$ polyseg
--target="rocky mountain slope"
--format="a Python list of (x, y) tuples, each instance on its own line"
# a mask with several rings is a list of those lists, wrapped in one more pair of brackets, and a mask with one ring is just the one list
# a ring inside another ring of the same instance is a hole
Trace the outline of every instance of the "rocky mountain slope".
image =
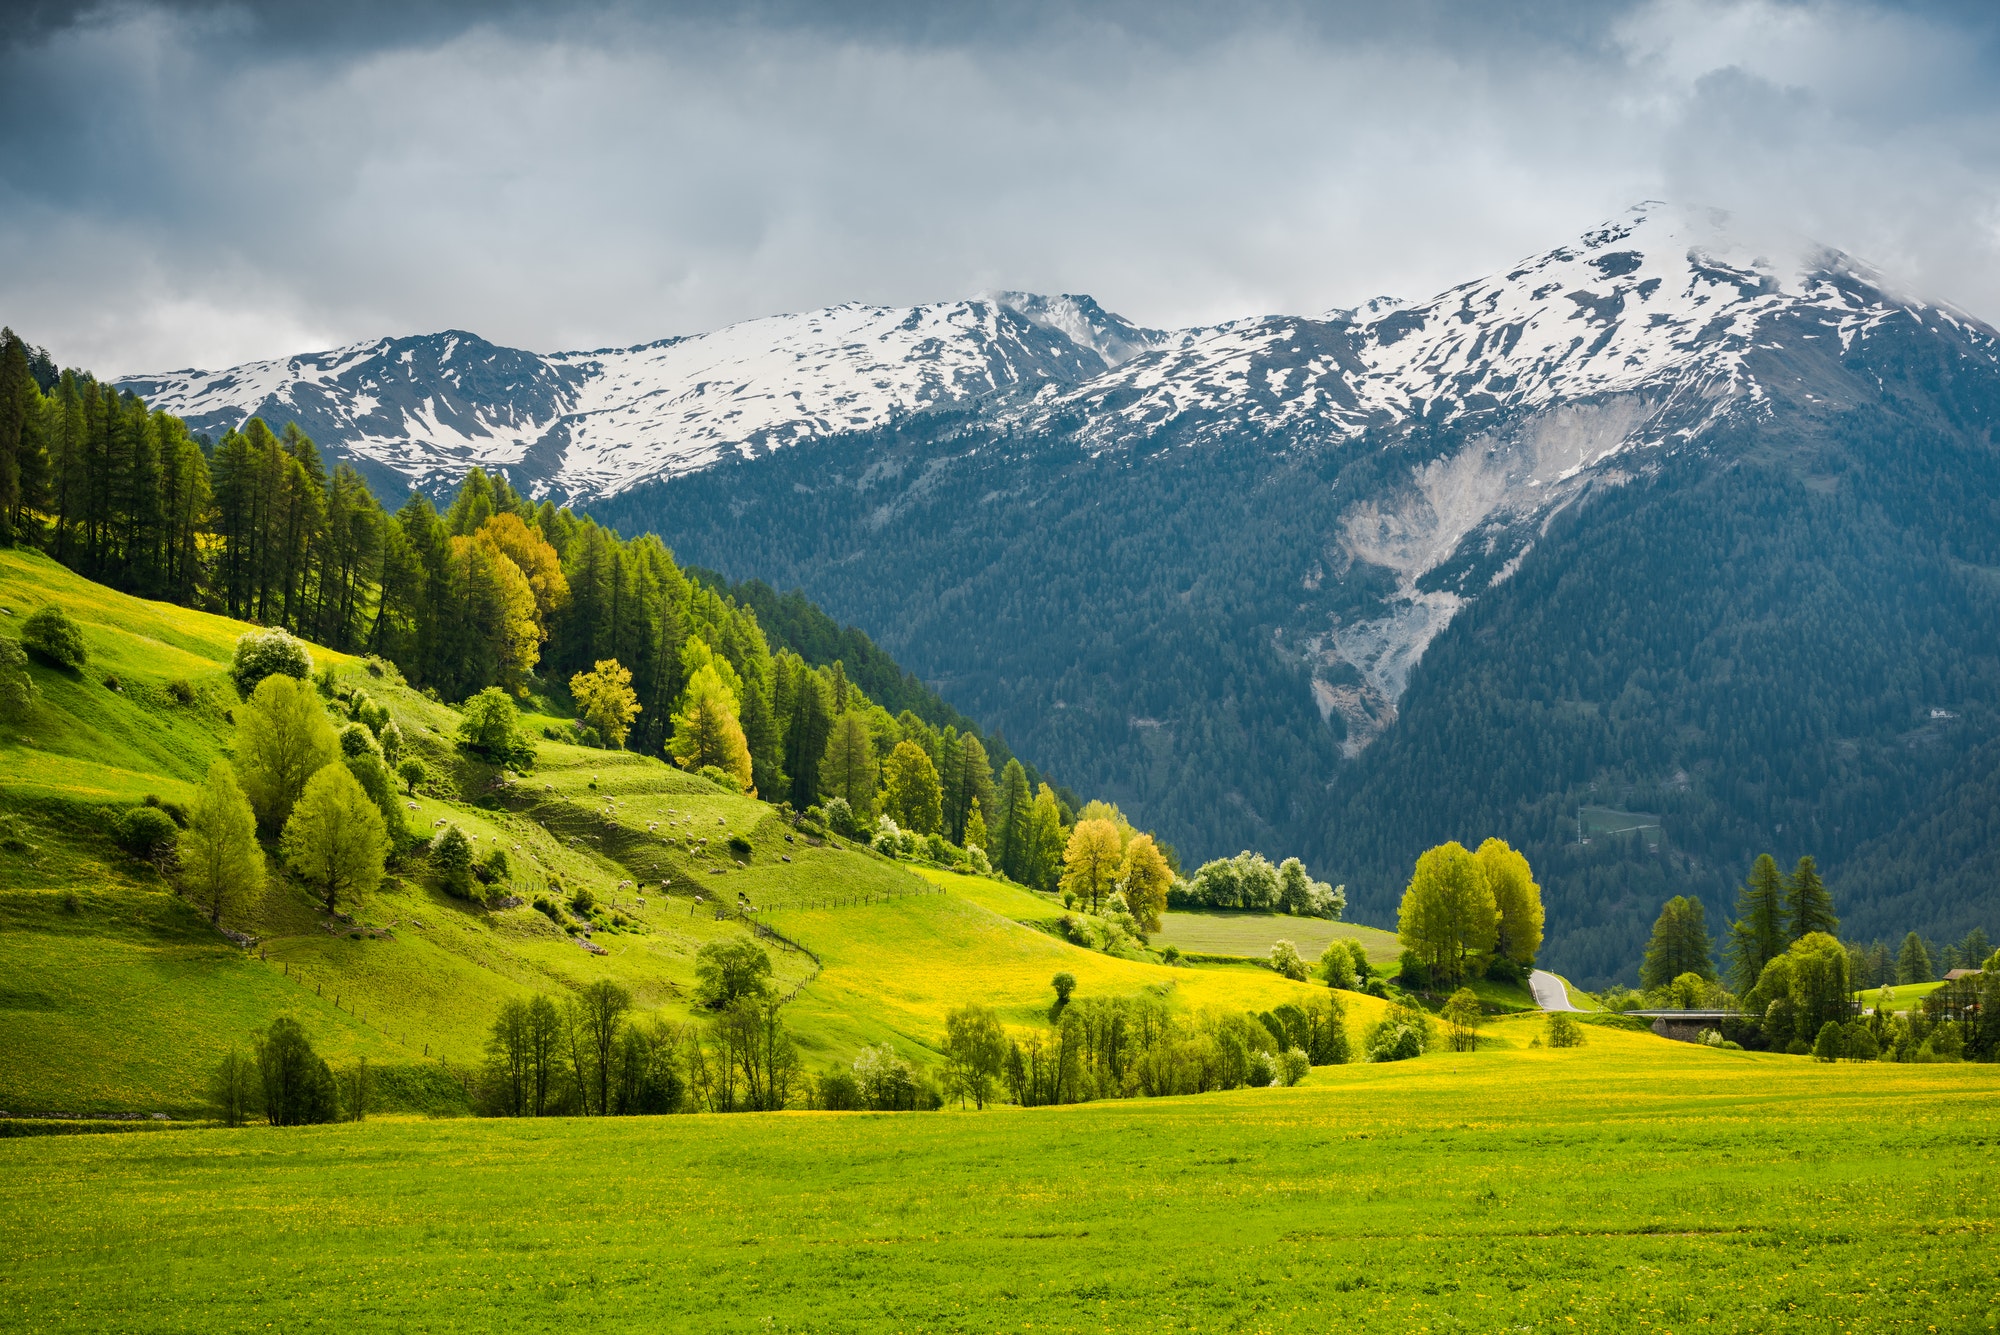
[[(1553, 962), (1589, 979), (1627, 967), (1662, 892), (1697, 889), (1718, 919), (1753, 853), (1816, 851), (1874, 904), (1915, 867), (1947, 888), (2000, 831), (1940, 862), (1911, 831), (1988, 736), (1996, 616), (1984, 578), (2000, 480), (1989, 442), (2000, 395), (2000, 340), (1963, 312), (1901, 295), (1860, 262), (1806, 241), (1750, 235), (1723, 215), (1644, 204), (1564, 245), (1429, 300), (1167, 333), (1137, 329), (1083, 299), (1000, 298), (899, 311), (840, 308), (622, 352), (535, 357), (444, 336), (223, 373), (152, 378), (128, 386), (216, 431), (253, 411), (299, 419), (324, 445), (375, 464), (378, 485), (439, 482), (481, 461), (632, 528), (656, 528), (690, 560), (810, 592), (1036, 759), (1126, 803), (1197, 856), (1275, 840), (1316, 849), (1362, 911), (1386, 912), (1413, 853), (1431, 838), (1508, 834), (1551, 870)], [(1967, 886), (1852, 919), (1865, 931), (1944, 930), (2000, 904)], [(1639, 812), (1656, 836), (1586, 844), (1598, 808)]]

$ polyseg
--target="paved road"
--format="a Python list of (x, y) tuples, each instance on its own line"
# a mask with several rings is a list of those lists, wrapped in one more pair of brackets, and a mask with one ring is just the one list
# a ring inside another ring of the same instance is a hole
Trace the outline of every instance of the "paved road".
[(1536, 970), (1531, 973), (1529, 984), (1538, 1005), (1545, 1011), (1578, 1011), (1581, 1009), (1571, 1003), (1561, 980), (1548, 971)]

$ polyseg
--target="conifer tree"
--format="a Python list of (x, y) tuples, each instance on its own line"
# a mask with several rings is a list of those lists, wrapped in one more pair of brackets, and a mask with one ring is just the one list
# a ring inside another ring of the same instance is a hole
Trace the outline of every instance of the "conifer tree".
[(674, 720), (674, 733), (668, 749), (678, 765), (691, 771), (714, 765), (732, 776), (747, 792), (753, 788), (753, 774), (748, 750), (736, 712), (736, 699), (724, 683), (715, 665), (701, 666), (693, 675)]
[(1692, 973), (1707, 981), (1715, 977), (1711, 956), (1711, 941), (1705, 925), (1705, 909), (1700, 899), (1677, 895), (1666, 902), (1655, 924), (1641, 969), (1641, 986), (1649, 990), (1663, 987), (1681, 975)]
[(1839, 919), (1835, 914), (1831, 895), (1817, 872), (1815, 859), (1809, 855), (1801, 856), (1792, 875), (1785, 880), (1785, 913), (1788, 943), (1817, 932), (1832, 935), (1838, 932)]
[(992, 826), (994, 845), (988, 849), (995, 863), (1009, 878), (1021, 883), (1027, 883), (1026, 866), (1030, 845), (1030, 825), (1033, 800), (1023, 764), (1017, 759), (1011, 757), (1003, 768), (999, 789), (996, 821)]
[(1922, 938), (1912, 930), (1906, 936), (1897, 959), (1897, 983), (1906, 985), (1933, 981), (1934, 971), (1928, 950)]
[(873, 820), (877, 773), (877, 764), (866, 722), (859, 713), (850, 711), (841, 715), (834, 724), (819, 771), (822, 797), (829, 799), (839, 797), (847, 801), (857, 820), (865, 823)]
[(990, 836), (984, 821), (981, 806), (975, 798), (968, 815), (962, 846), (969, 850), (975, 848), (983, 850), (987, 848)]
[(835, 693), (826, 676), (815, 670), (807, 669), (798, 675), (792, 715), (785, 732), (785, 769), (791, 780), (791, 801), (795, 809), (802, 810), (818, 801), (822, 790), (819, 771), (835, 715), (833, 704)]
[(1744, 995), (1756, 985), (1766, 963), (1785, 951), (1786, 941), (1783, 878), (1769, 853), (1758, 856), (1744, 885), (1739, 891), (1730, 944), (1733, 990)]
[(1039, 787), (1028, 815), (1026, 834), (1024, 838), (1023, 882), (1036, 889), (1053, 893), (1060, 873), (1066, 839), (1059, 802), (1050, 786), (1044, 782)]

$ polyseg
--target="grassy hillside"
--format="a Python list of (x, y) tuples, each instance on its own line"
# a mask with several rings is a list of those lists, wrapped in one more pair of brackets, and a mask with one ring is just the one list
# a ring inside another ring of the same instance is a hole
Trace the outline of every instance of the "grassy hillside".
[(1805, 1332), (1991, 1329), (1993, 1288), (1977, 1256), (1995, 1226), (1990, 1068), (1962, 1065), (1836, 1065), (1708, 1049), (1592, 1026), (1584, 1049), (1528, 1049), (1540, 1020), (1498, 1020), (1478, 1052), (1317, 1070), (1303, 1086), (1157, 1100), (927, 1115), (792, 1113), (652, 1119), (395, 1123), (0, 1140), (0, 1326), (24, 1332), (153, 1328), (332, 1330), (1224, 1330)]
[(1289, 939), (1309, 962), (1316, 961), (1332, 940), (1361, 940), (1372, 965), (1395, 964), (1401, 952), (1395, 933), (1359, 924), (1277, 914), (1210, 912), (1203, 913), (1171, 912), (1165, 914), (1158, 942), (1177, 946), (1184, 952), (1264, 958), (1278, 939)]
[[(819, 953), (826, 968), (786, 1010), (811, 1065), (848, 1060), (861, 1044), (891, 1041), (921, 1057), (941, 1039), (944, 1011), (973, 999), (1024, 1023), (1046, 1010), (1055, 972), (1074, 973), (1085, 996), (1154, 991), (1188, 1007), (1265, 1008), (1306, 990), (1262, 969), (1174, 969), (1088, 953), (1025, 924), (1051, 915), (1047, 902), (1004, 883), (941, 874), (929, 882), (871, 851), (796, 835), (769, 805), (725, 792), (652, 758), (540, 741), (533, 775), (515, 782), (453, 749), (457, 713), (358, 660), (316, 649), (316, 658), (387, 706), (433, 775), (405, 811), (416, 831), (446, 819), (510, 857), (504, 892), (524, 902), (499, 911), (444, 896), (406, 869), (347, 906), (352, 922), (331, 919), (274, 862), (265, 892), (228, 926), (259, 938), (251, 952), (219, 935), (151, 867), (120, 852), (107, 834), (115, 814), (149, 796), (184, 800), (215, 757), (229, 753), (236, 699), (225, 670), (242, 623), (114, 593), (27, 551), (0, 551), (0, 633), (46, 601), (59, 601), (84, 628), (91, 660), (76, 674), (33, 666), (39, 699), (22, 725), (0, 734), (0, 816), (10, 831), (0, 849), (0, 1110), (196, 1112), (213, 1062), (282, 1013), (295, 1013), (327, 1057), (428, 1072), (423, 1087), (443, 1098), (481, 1056), (491, 1016), (505, 999), (613, 978), (630, 987), (641, 1009), (687, 1015), (699, 946), (751, 930), (734, 910), (751, 910)], [(595, 931), (595, 954), (532, 906), (537, 895), (587, 888), (626, 924)], [(814, 972), (806, 954), (774, 950), (776, 985), (787, 993)], [(729, 850), (731, 836), (749, 841), (748, 857)]]

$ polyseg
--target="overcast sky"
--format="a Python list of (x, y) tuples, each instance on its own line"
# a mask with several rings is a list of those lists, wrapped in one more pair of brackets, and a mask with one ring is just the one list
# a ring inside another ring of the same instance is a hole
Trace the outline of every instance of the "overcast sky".
[(577, 5), (567, 10), (429, 0), (354, 0), (338, 5), (41, 3), (0, 45), (0, 318), (61, 360), (108, 375), (233, 362), (452, 326), (537, 351), (631, 343), (844, 300), (909, 304), (1003, 287), (1084, 293), (1154, 326), (1350, 305), (1377, 293), (1422, 297), (1555, 244), (1647, 196), (1729, 207), (1856, 252), (1920, 291), (2000, 321), (2000, 62), (1993, 6), (1712, 0), (1314, 5), (1035, 5)]

